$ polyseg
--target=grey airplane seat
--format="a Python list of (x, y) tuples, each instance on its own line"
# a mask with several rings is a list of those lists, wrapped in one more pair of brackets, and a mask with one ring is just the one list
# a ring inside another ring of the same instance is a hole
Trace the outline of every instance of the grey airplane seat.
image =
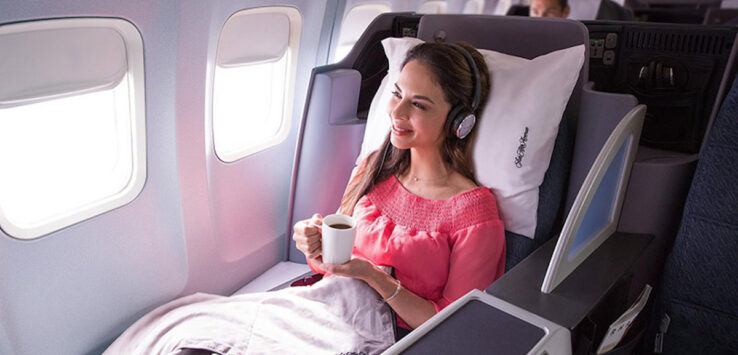
[[(632, 21), (634, 18), (633, 11), (620, 5), (612, 0), (601, 0), (595, 19), (600, 20)], [(506, 13), (507, 16), (529, 16), (530, 6), (528, 5), (511, 5), (508, 9)]]
[[(533, 239), (506, 230), (506, 271), (511, 269), (544, 243), (557, 235), (582, 182), (601, 147), (621, 118), (638, 104), (632, 95), (607, 94), (594, 91), (588, 82), (588, 66), (585, 60), (561, 121), (550, 163), (539, 191), (536, 229)], [(447, 42), (465, 41), (479, 48), (492, 50), (529, 59), (557, 50), (589, 42), (586, 28), (580, 22), (558, 19), (534, 19), (522, 17), (496, 17), (488, 16), (462, 17), (458, 15), (435, 15), (422, 17), (417, 37), (429, 42), (442, 32)], [(477, 176), (490, 172), (480, 171), (479, 162), (477, 162)]]
[[(736, 301), (738, 294), (738, 230), (738, 169), (738, 121), (738, 80), (735, 80), (723, 103), (703, 146), (684, 210), (681, 226), (665, 265), (650, 333), (655, 339), (657, 331), (663, 340), (661, 352), (665, 354), (738, 354), (738, 307)], [(645, 345), (650, 352), (655, 343), (647, 340)]]
[(673, 23), (690, 24), (703, 24), (707, 11), (711, 8), (720, 8), (723, 0), (695, 0), (680, 2), (674, 1), (636, 0), (629, 1), (629, 7), (633, 10), (635, 18), (639, 21), (646, 22)]
[(738, 9), (732, 8), (708, 8), (703, 24), (708, 25), (713, 25), (717, 24), (729, 26), (738, 26)]
[[(328, 214), (336, 211), (360, 150), (369, 106), (389, 66), (380, 41), (387, 37), (414, 36), (430, 42), (443, 35), (446, 42), (465, 41), (476, 47), (530, 59), (557, 50), (588, 43), (586, 26), (570, 20), (478, 15), (419, 15), (404, 13), (388, 13), (380, 16), (372, 22), (347, 57), (335, 64), (314, 68), (312, 75), (298, 141), (291, 195), (289, 229), (297, 221), (309, 218), (314, 213)], [(598, 152), (613, 129), (624, 115), (636, 106), (637, 100), (630, 95), (595, 92), (587, 81), (588, 65), (585, 60), (561, 122), (550, 164), (540, 188), (536, 231), (533, 239), (506, 231), (507, 252), (506, 269), (510, 269), (545, 242), (555, 236), (578, 190)], [(305, 263), (304, 255), (296, 249), (293, 241), (289, 239), (289, 262), (293, 264)], [(574, 144), (575, 128), (578, 133)], [(585, 44), (585, 57), (589, 48)]]
[(634, 15), (632, 10), (621, 5), (612, 0), (602, 0), (596, 16), (596, 20), (606, 20), (629, 21), (633, 21)]
[[(449, 42), (466, 41), (479, 48), (492, 49), (505, 53), (530, 58), (556, 50), (569, 47), (586, 42), (586, 31), (580, 24), (572, 22), (554, 22), (571, 33), (559, 35), (557, 31), (543, 30), (544, 26), (539, 22), (531, 32), (528, 18), (521, 22), (500, 17), (444, 15), (433, 16), (425, 15), (420, 21), (417, 38), (431, 42), (438, 31), (445, 33)], [(298, 166), (306, 165), (306, 159), (315, 160), (320, 154), (313, 150), (319, 149), (325, 152), (340, 152), (344, 166), (340, 168), (334, 164), (336, 170), (341, 172), (332, 189), (303, 189), (302, 186), (315, 186), (322, 177), (318, 174), (314, 176), (305, 176), (302, 169), (298, 167), (293, 213), (295, 221), (307, 218), (315, 211), (334, 211), (342, 194), (361, 142), (361, 136), (348, 137), (347, 134), (360, 135), (364, 132), (352, 129), (361, 128), (362, 121), (358, 119), (328, 128), (345, 131), (344, 135), (311, 137), (311, 131), (326, 123), (312, 121), (313, 117), (324, 117), (314, 113), (334, 115), (336, 111), (326, 112), (312, 105), (323, 95), (312, 96), (306, 115)], [(572, 105), (567, 110), (567, 119), (562, 119), (550, 165), (540, 189), (537, 226), (534, 239), (506, 231), (507, 252), (506, 269), (510, 269), (531, 252), (551, 237), (554, 226), (562, 214), (561, 207), (569, 171), (573, 135), (570, 129), (575, 121), (577, 109)], [(373, 36), (378, 43), (369, 43), (365, 49), (356, 49), (364, 56), (357, 56), (355, 63), (371, 63), (367, 58), (382, 38), (375, 36), (382, 31), (376, 31)], [(384, 71), (374, 75), (380, 81), (386, 70), (386, 60), (380, 45), (380, 52), (373, 52), (376, 62), (385, 61)], [(535, 36), (542, 43), (534, 50), (518, 44), (529, 41)], [(586, 69), (580, 71), (580, 79), (572, 96), (578, 99)], [(303, 262), (304, 258), (292, 244), (291, 261)], [(331, 75), (348, 75), (340, 69), (329, 68), (346, 64), (341, 63), (327, 68)], [(520, 41), (509, 40), (511, 34), (525, 27), (529, 30), (518, 34)], [(360, 107), (362, 97), (372, 98), (376, 92), (367, 93), (363, 90), (358, 94)], [(311, 92), (323, 92), (314, 86), (322, 82), (322, 75), (317, 75)], [(301, 201), (317, 201), (320, 205), (304, 206)], [(344, 87), (337, 91), (344, 95), (351, 90)], [(336, 98), (332, 100), (326, 98), (324, 103), (344, 101)], [(547, 38), (540, 37), (543, 32), (555, 34)], [(363, 82), (361, 86), (369, 86), (376, 91), (376, 86)], [(363, 110), (354, 108), (353, 118)], [(353, 145), (357, 150), (346, 149)], [(371, 25), (367, 32), (372, 32)]]

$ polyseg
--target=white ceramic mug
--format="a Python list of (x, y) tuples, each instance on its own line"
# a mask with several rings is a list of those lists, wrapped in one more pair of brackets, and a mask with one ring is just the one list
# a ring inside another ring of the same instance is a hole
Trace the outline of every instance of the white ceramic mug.
[(339, 264), (344, 264), (350, 260), (353, 248), (355, 236), (355, 230), (356, 222), (352, 217), (340, 214), (332, 214), (323, 218), (322, 223), (322, 258), (324, 263)]

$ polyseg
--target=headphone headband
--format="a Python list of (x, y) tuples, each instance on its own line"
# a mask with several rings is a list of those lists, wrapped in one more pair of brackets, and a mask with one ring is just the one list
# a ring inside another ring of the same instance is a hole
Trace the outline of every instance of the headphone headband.
[(451, 109), (447, 118), (447, 132), (455, 136), (460, 139), (464, 139), (472, 130), (476, 122), (475, 112), (477, 111), (481, 98), (481, 82), (478, 68), (471, 54), (464, 48), (456, 44), (450, 43), (445, 43), (464, 56), (472, 72), (472, 79), (474, 87), (474, 94), (469, 112), (461, 105), (457, 105)]
[(474, 94), (471, 106), (471, 114), (475, 114), (474, 113), (478, 108), (481, 97), (481, 89), (480, 76), (478, 68), (473, 58), (469, 52), (464, 48), (456, 44), (452, 43), (445, 43), (455, 49), (459, 52), (465, 57), (472, 72), (472, 79), (474, 83)]

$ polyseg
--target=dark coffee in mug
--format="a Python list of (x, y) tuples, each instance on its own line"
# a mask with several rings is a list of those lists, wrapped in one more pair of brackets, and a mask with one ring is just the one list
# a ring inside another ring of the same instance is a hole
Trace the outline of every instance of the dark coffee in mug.
[(328, 225), (332, 228), (337, 229), (347, 229), (351, 228), (351, 226), (347, 224), (337, 223), (333, 224)]

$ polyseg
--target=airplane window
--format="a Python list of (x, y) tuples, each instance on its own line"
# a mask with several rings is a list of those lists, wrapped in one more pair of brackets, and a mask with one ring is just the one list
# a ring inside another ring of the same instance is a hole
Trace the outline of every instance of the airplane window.
[(417, 12), (421, 14), (442, 14), (446, 13), (446, 1), (427, 1), (421, 5)]
[(214, 74), (212, 117), (213, 138), (216, 155), (225, 162), (232, 162), (277, 144), (285, 139), (289, 130), (300, 33), (302, 24), (299, 12), (295, 8), (271, 7), (240, 11), (229, 18), (224, 25), (219, 41)]
[(0, 226), (5, 233), (17, 238), (30, 240), (123, 205), (134, 199), (142, 189), (146, 173), (145, 147), (143, 49), (141, 37), (133, 25), (122, 19), (82, 19), (50, 20), (0, 26), (0, 52), (14, 54), (0, 59), (0, 77), (12, 78), (0, 84), (0, 167)]
[(337, 47), (334, 54), (334, 63), (344, 58), (350, 51), (363, 32), (374, 19), (381, 14), (392, 11), (390, 6), (385, 4), (361, 4), (350, 9), (343, 20), (341, 25), (340, 34)]

